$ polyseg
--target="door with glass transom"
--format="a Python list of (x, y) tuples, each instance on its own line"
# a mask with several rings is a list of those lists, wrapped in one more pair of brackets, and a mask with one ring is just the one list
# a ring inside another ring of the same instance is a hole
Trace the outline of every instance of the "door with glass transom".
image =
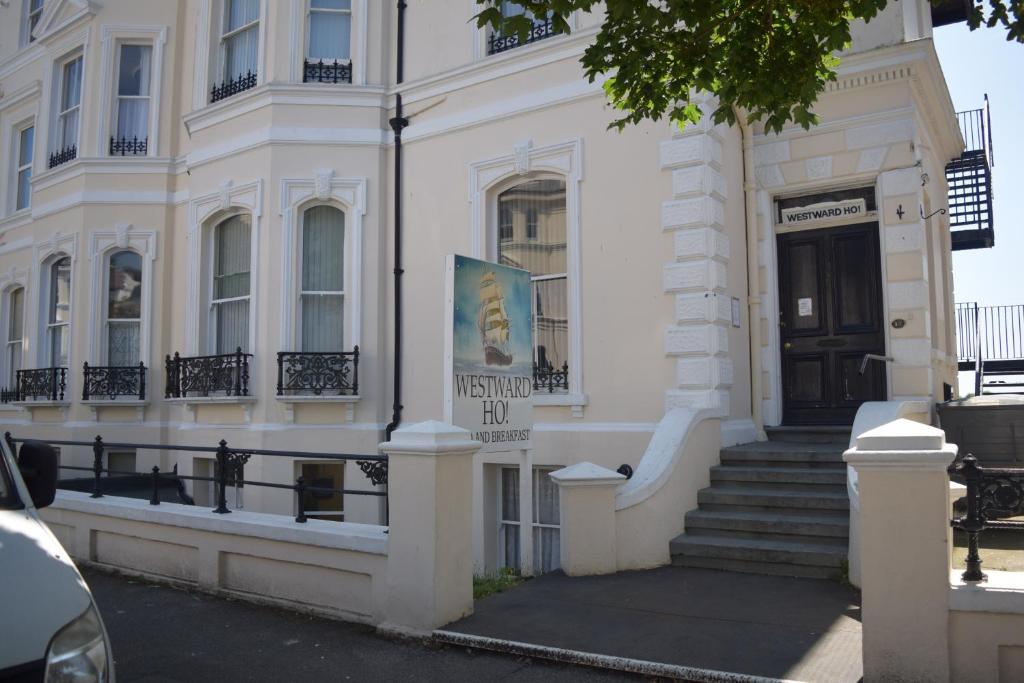
[(777, 235), (780, 299), (780, 336), (782, 351), (783, 423), (787, 425), (851, 425), (858, 408), (865, 401), (886, 400), (886, 375), (884, 362), (868, 361), (864, 373), (860, 372), (865, 354), (885, 355), (878, 227), (875, 223), (785, 233)]

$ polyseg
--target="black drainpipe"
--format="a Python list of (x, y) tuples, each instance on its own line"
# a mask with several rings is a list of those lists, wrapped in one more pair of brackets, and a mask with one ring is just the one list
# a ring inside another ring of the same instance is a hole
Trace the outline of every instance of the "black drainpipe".
[[(403, 406), (401, 400), (402, 344), (402, 311), (401, 278), (404, 272), (402, 264), (402, 132), (409, 122), (403, 115), (402, 97), (400, 91), (396, 96), (396, 105), (395, 116), (388, 121), (394, 133), (395, 160), (394, 165), (394, 223), (395, 227), (394, 246), (394, 306), (393, 413), (391, 422), (385, 427), (385, 440), (390, 442), (392, 433), (400, 426)], [(401, 84), (403, 80), (404, 50), (404, 24), (406, 4), (405, 0), (397, 0), (397, 33), (396, 84)]]

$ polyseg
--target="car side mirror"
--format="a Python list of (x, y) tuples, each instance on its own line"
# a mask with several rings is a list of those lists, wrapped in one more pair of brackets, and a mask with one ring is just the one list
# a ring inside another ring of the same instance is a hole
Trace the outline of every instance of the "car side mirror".
[(50, 505), (54, 501), (57, 487), (58, 469), (58, 459), (54, 447), (44, 442), (28, 440), (24, 442), (19, 450), (18, 467), (24, 482), (29, 491), (33, 504), (37, 508), (43, 508)]

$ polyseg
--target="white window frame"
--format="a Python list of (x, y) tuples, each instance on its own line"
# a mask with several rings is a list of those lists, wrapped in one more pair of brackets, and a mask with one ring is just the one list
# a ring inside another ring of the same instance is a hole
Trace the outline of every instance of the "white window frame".
[[(11, 157), (13, 164), (11, 194), (10, 213), (15, 213), (21, 211), (27, 211), (31, 209), (31, 180), (35, 164), (38, 135), (38, 128), (33, 117), (16, 125), (12, 128), (11, 151)], [(21, 136), (29, 128), (33, 128), (33, 139), (30, 159), (26, 165), (20, 157), (21, 149)], [(28, 203), (23, 207), (18, 207), (19, 196), (18, 191), (20, 175), (27, 169), (29, 173), (29, 188)]]
[[(81, 144), (83, 120), (83, 103), (86, 94), (85, 87), (85, 70), (86, 66), (84, 50), (76, 50), (67, 55), (56, 63), (56, 76), (55, 103), (53, 118), (53, 132), (50, 148), (51, 153), (63, 151), (73, 144), (76, 148), (78, 157), (82, 155), (82, 149)], [(63, 110), (63, 94), (65, 83), (65, 68), (77, 60), (81, 60), (80, 96), (78, 104)], [(73, 143), (63, 138), (62, 120), (71, 112), (77, 109), (78, 120)]]
[(572, 12), (567, 20), (573, 32), (566, 36), (555, 35), (543, 40), (519, 46), (494, 54), (488, 54), (488, 43), (493, 30), (491, 26), (478, 27), (474, 18), (480, 11), (481, 7), (476, 0), (465, 0), (468, 6), (467, 11), (467, 25), (471, 33), (472, 57), (474, 61), (485, 59), (498, 59), (510, 53), (520, 55), (522, 50), (531, 50), (540, 45), (547, 45), (549, 41), (560, 43), (562, 39), (575, 36), (581, 26), (581, 12), (577, 10)]
[(262, 67), (264, 21), (266, 16), (263, 0), (258, 0), (258, 11), (256, 19), (234, 29), (227, 30), (230, 4), (232, 0), (220, 0), (220, 17), (217, 42), (218, 46), (218, 59), (215, 83), (226, 83), (229, 79), (227, 72), (226, 41), (252, 28), (256, 28), (257, 36), (257, 43), (256, 70), (257, 82), (260, 82)]
[(566, 182), (566, 244), (569, 353), (569, 392), (561, 394), (534, 393), (534, 406), (569, 406), (573, 417), (580, 418), (588, 401), (584, 388), (583, 365), (581, 277), (581, 224), (580, 215), (583, 149), (582, 139), (578, 138), (564, 142), (535, 148), (531, 140), (524, 140), (514, 144), (510, 153), (470, 164), (468, 193), (471, 210), (471, 255), (476, 258), (494, 261), (497, 256), (498, 215), (497, 196), (503, 190), (528, 178), (561, 176)]
[[(68, 324), (72, 342), (74, 341), (75, 321), (79, 293), (76, 285), (78, 269), (77, 255), (78, 249), (78, 238), (76, 233), (67, 235), (57, 232), (48, 239), (41, 240), (35, 243), (33, 249), (33, 262), (35, 270), (31, 280), (35, 285), (29, 289), (32, 296), (30, 314), (31, 320), (27, 321), (26, 330), (30, 330), (32, 336), (27, 339), (30, 358), (34, 360), (36, 368), (51, 367), (49, 341), (47, 331), (49, 318), (50, 280), (50, 266), (67, 255), (71, 260), (71, 293), (70, 314)], [(69, 345), (68, 369), (65, 394), (66, 398), (75, 394), (74, 386), (78, 373), (71, 371), (75, 366), (75, 343)]]
[[(533, 545), (538, 529), (557, 529), (561, 537), (561, 525), (537, 522), (539, 512), (537, 490), (541, 478), (560, 468), (556, 466), (544, 465), (530, 465), (527, 469), (520, 465), (503, 464), (497, 467), (496, 498), (496, 532), (497, 568), (506, 568), (505, 546), (502, 540), (503, 527), (514, 526), (519, 528), (519, 565), (513, 568), (527, 575), (535, 575), (539, 573), (534, 569), (538, 559), (533, 552)], [(503, 478), (506, 471), (515, 472), (519, 478), (518, 492), (519, 501), (518, 520), (508, 520), (503, 518)], [(525, 488), (521, 477), (525, 468), (530, 474), (530, 480)], [(529, 521), (522, 520), (524, 509), (529, 511)], [(524, 500), (524, 494), (529, 490), (530, 501)], [(529, 543), (529, 551), (524, 550)]]
[[(21, 27), (20, 46), (25, 47), (36, 41), (32, 34), (33, 29), (38, 26), (43, 14), (44, 6), (44, 1), (40, 0), (38, 9), (34, 12), (31, 9), (32, 0), (23, 0), (22, 18)], [(33, 25), (32, 18), (33, 14), (37, 15), (36, 21)]]
[(346, 58), (334, 57), (340, 62), (347, 62), (351, 65), (352, 59), (353, 43), (352, 38), (355, 32), (354, 28), (355, 12), (355, 0), (353, 0), (348, 10), (343, 10), (327, 8), (312, 8), (312, 0), (305, 0), (306, 7), (305, 26), (305, 43), (304, 56), (308, 59), (313, 59), (309, 54), (312, 19), (314, 13), (348, 15), (350, 19), (349, 54)]
[[(210, 102), (211, 87), (222, 83), (225, 65), (223, 59), (221, 45), (226, 9), (224, 0), (200, 0), (199, 6), (197, 38), (195, 42), (195, 49), (192, 110), (196, 111), (211, 106), (217, 106), (227, 102), (237, 101), (239, 95), (214, 103)], [(270, 0), (259, 0), (259, 20), (257, 58), (257, 87), (266, 81), (268, 4)]]
[[(162, 91), (165, 47), (167, 38), (167, 27), (155, 25), (103, 25), (101, 37), (101, 71), (100, 92), (107, 94), (99, 99), (101, 110), (97, 123), (97, 138), (94, 152), (96, 156), (109, 156), (109, 139), (116, 131), (117, 74), (119, 67), (120, 46), (125, 44), (132, 45), (147, 45), (151, 47), (150, 109), (149, 113), (147, 155), (138, 155), (134, 158), (158, 157), (160, 145), (160, 115), (162, 108)], [(125, 154), (124, 161), (134, 157)]]
[(103, 294), (101, 298), (103, 326), (102, 341), (102, 359), (103, 365), (111, 366), (109, 345), (110, 331), (110, 326), (112, 322), (124, 323), (131, 322), (137, 323), (139, 328), (139, 342), (138, 357), (144, 362), (142, 352), (142, 345), (141, 341), (143, 320), (143, 308), (147, 291), (142, 281), (139, 286), (143, 287), (140, 299), (140, 316), (134, 319), (124, 318), (110, 319), (109, 314), (109, 285), (111, 258), (115, 255), (121, 253), (133, 253), (139, 257), (140, 271), (144, 268), (145, 256), (134, 249), (127, 248), (123, 249), (114, 249), (107, 252), (104, 261), (104, 286), (102, 290)]
[[(549, 474), (561, 468), (552, 466), (541, 466), (535, 465), (532, 469), (532, 510), (531, 525), (532, 529), (531, 538), (531, 544), (538, 538), (543, 539), (543, 535), (537, 533), (537, 529), (554, 529), (558, 531), (559, 541), (561, 541), (561, 528), (560, 524), (541, 523), (537, 521), (539, 514), (539, 502), (538, 489), (543, 478), (548, 478)], [(536, 553), (532, 553), (532, 561), (536, 568), (538, 561), (538, 557)], [(560, 568), (560, 558), (557, 566), (550, 571), (554, 571)], [(542, 573), (535, 570), (535, 574)]]
[(153, 296), (153, 273), (157, 252), (157, 231), (138, 229), (129, 224), (117, 224), (113, 230), (95, 231), (91, 233), (89, 250), (91, 266), (90, 300), (101, 309), (89, 316), (89, 347), (88, 356), (90, 364), (100, 366), (108, 365), (106, 333), (107, 327), (107, 298), (110, 255), (120, 251), (133, 251), (140, 254), (142, 266), (142, 289), (139, 359), (149, 368), (152, 364), (151, 353), (151, 315)]
[[(23, 368), (25, 357), (24, 351), (26, 346), (28, 310), (29, 303), (27, 286), (22, 282), (16, 281), (4, 288), (3, 297), (3, 312), (2, 331), (4, 343), (4, 354), (1, 362), (3, 375), (7, 379), (4, 388), (14, 388), (16, 384), (16, 379), (11, 362), (12, 354), (12, 346), (19, 345), (18, 353), (20, 357), (19, 368)], [(22, 336), (15, 340), (10, 339), (13, 294), (20, 290), (22, 294)]]
[[(313, 202), (302, 207), (299, 213), (300, 221), (298, 232), (298, 244), (297, 248), (298, 272), (297, 278), (299, 299), (296, 308), (296, 350), (301, 350), (303, 342), (301, 333), (303, 328), (302, 311), (302, 295), (334, 296), (339, 297), (341, 302), (343, 319), (343, 330), (342, 347), (335, 351), (350, 351), (351, 347), (344, 344), (348, 333), (344, 318), (347, 305), (346, 288), (348, 257), (347, 251), (348, 243), (347, 216), (345, 210), (331, 203)], [(306, 211), (319, 206), (327, 206), (339, 210), (342, 216), (343, 244), (343, 254), (342, 271), (343, 275), (342, 290), (335, 291), (303, 290), (302, 285), (303, 278), (302, 267), (304, 251), (305, 215)]]
[[(242, 301), (248, 302), (249, 315), (247, 334), (251, 342), (254, 336), (252, 316), (255, 298), (253, 282), (256, 263), (253, 258), (255, 247), (255, 239), (253, 233), (253, 218), (247, 211), (233, 210), (222, 214), (209, 224), (206, 234), (206, 266), (205, 285), (207, 309), (206, 328), (206, 352), (202, 355), (218, 355), (217, 325), (220, 305)], [(250, 238), (249, 291), (248, 295), (218, 299), (214, 298), (216, 260), (217, 256), (216, 249), (217, 244), (216, 235), (218, 227), (227, 221), (238, 216), (248, 216), (250, 220)], [(249, 354), (253, 353), (251, 346), (241, 352)], [(227, 350), (222, 353), (234, 353), (234, 350)]]
[[(309, 27), (308, 15), (309, 11), (309, 0), (291, 0), (291, 34), (289, 40), (289, 55), (288, 78), (291, 83), (302, 83), (303, 78), (302, 67), (304, 58), (308, 55)], [(352, 66), (352, 83), (356, 85), (367, 84), (368, 0), (352, 0), (351, 19), (350, 53), (349, 61)], [(309, 83), (310, 87), (318, 87), (322, 84)]]
[[(520, 479), (518, 485), (519, 491), (523, 489), (521, 479), (522, 475), (521, 468), (516, 465), (504, 465), (497, 468), (498, 475), (496, 503), (497, 535), (496, 539), (497, 553), (497, 565), (498, 569), (509, 568), (519, 572), (523, 569), (525, 537), (523, 520), (506, 520), (503, 516), (503, 480), (505, 471), (516, 472)], [(505, 545), (503, 541), (503, 531), (506, 526), (519, 528), (519, 551), (518, 566), (509, 566), (508, 559), (505, 554)], [(520, 498), (519, 517), (522, 518), (522, 503)], [(532, 544), (532, 537), (529, 542)]]
[[(44, 364), (39, 367), (67, 367), (70, 371), (73, 341), (71, 324), (74, 308), (74, 294), (75, 290), (73, 260), (69, 254), (55, 255), (46, 262), (44, 271), (45, 287), (45, 315), (42, 347)], [(68, 259), (69, 285), (69, 297), (66, 322), (55, 322), (56, 314), (54, 296), (55, 269), (59, 262)], [(68, 342), (68, 357), (66, 365), (57, 365), (54, 361), (55, 348), (53, 344), (54, 333), (58, 328), (62, 328), (62, 336), (67, 334)]]

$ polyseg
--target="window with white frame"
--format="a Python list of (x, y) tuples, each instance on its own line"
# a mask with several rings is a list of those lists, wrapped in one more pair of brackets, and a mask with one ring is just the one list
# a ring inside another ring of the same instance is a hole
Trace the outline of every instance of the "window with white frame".
[(351, 53), (352, 0), (309, 0), (307, 44), (307, 57), (310, 61), (323, 60), (350, 60)]
[(4, 362), (6, 377), (6, 387), (15, 388), (17, 379), (17, 372), (21, 369), (23, 353), (25, 287), (18, 287), (8, 291), (6, 306), (6, 344)]
[[(548, 476), (555, 468), (535, 467), (532, 472), (532, 495), (533, 503), (531, 521), (533, 556), (533, 570), (535, 574), (550, 572), (560, 568), (560, 515), (558, 486)], [(499, 566), (517, 570), (521, 567), (522, 522), (520, 512), (520, 471), (518, 467), (501, 467), (499, 485), (500, 497), (498, 513), (499, 523), (498, 553)]]
[(258, 74), (259, 28), (260, 16), (259, 0), (223, 0), (223, 19), (220, 43), (221, 59), (221, 77), (224, 82), (238, 81), (243, 77)]
[(71, 270), (71, 257), (65, 256), (53, 262), (49, 268), (48, 314), (46, 335), (47, 345), (47, 355), (52, 367), (67, 367), (69, 362), (70, 342), (71, 299), (72, 295)]
[(210, 288), (210, 331), (212, 335), (212, 348), (216, 354), (234, 353), (238, 347), (247, 353), (249, 345), (251, 220), (248, 215), (239, 214), (225, 219), (213, 228), (212, 243), (212, 280)]
[(32, 34), (41, 17), (43, 9), (43, 0), (24, 0), (24, 21), (22, 31), (22, 45), (27, 45), (35, 40)]
[[(519, 4), (505, 0), (500, 3), (500, 10), (504, 18), (523, 17), (531, 23), (524, 42), (531, 43), (555, 35), (550, 16), (538, 17), (526, 10)], [(498, 31), (492, 32), (488, 39), (488, 54), (496, 54), (520, 46), (520, 39), (516, 30), (502, 32)]]
[(152, 67), (152, 46), (139, 44), (120, 44), (118, 50), (116, 85), (116, 104), (109, 152), (113, 155), (145, 155), (147, 151), (150, 118)]
[(15, 132), (15, 198), (14, 207), (15, 211), (29, 208), (31, 199), (31, 186), (30, 182), (32, 170), (34, 143), (34, 125), (28, 125)]
[(300, 310), (301, 350), (305, 352), (322, 352), (339, 351), (343, 349), (344, 315), (344, 249), (345, 235), (344, 212), (332, 206), (320, 205), (305, 210), (303, 214), (301, 240), (301, 273)]
[(105, 309), (105, 324), (106, 332), (104, 336), (107, 364), (116, 367), (137, 366), (140, 360), (143, 277), (142, 272), (142, 257), (136, 252), (128, 250), (120, 250), (109, 255), (107, 273), (107, 297)]
[(54, 150), (59, 152), (78, 147), (81, 112), (81, 92), (83, 69), (83, 59), (80, 55), (67, 61), (61, 66), (56, 136)]
[[(568, 361), (568, 317), (566, 183), (562, 178), (539, 178), (522, 182), (497, 194), (499, 225), (496, 257), (500, 263), (530, 271), (532, 290), (532, 320), (535, 346), (534, 361), (540, 378), (551, 372), (562, 373)], [(554, 382), (556, 390), (566, 390), (565, 381)]]

